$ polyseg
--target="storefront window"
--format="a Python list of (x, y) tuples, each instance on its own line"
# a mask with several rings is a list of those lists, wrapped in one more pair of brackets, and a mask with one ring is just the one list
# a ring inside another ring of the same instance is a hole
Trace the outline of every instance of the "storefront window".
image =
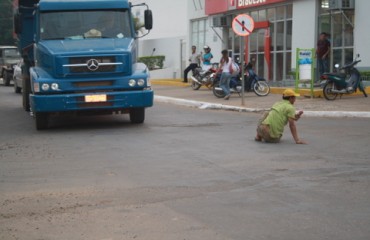
[(275, 23), (270, 23), (270, 30), (271, 44), (270, 51), (274, 51), (276, 50), (275, 45)]
[[(256, 64), (255, 69), (259, 75), (273, 81), (280, 81), (286, 79), (287, 74), (292, 71), (290, 61), (291, 61), (292, 39), (292, 4), (284, 6), (265, 9), (258, 12), (260, 21), (267, 20), (269, 21), (269, 29), (259, 29), (254, 31), (249, 40), (250, 52), (250, 56), (256, 59)], [(269, 51), (270, 57), (266, 57), (265, 54)], [(269, 47), (269, 49), (264, 48)]]
[[(252, 34), (248, 38), (248, 60), (254, 59), (254, 68), (258, 75), (267, 79), (270, 81), (281, 81), (287, 79), (287, 75), (291, 74), (292, 40), (292, 4), (288, 4), (288, 5), (276, 7), (270, 7), (265, 9), (261, 9), (257, 11), (244, 12), (249, 15), (257, 22), (268, 21), (270, 26), (266, 27), (260, 28), (255, 28)], [(233, 48), (228, 48), (234, 50), (234, 56), (240, 56), (240, 52), (239, 48), (234, 40)], [(236, 37), (232, 39), (238, 39), (238, 37)]]
[(285, 23), (287, 24), (286, 31), (286, 50), (292, 50), (292, 21), (290, 20)]
[(284, 50), (284, 22), (279, 22), (277, 23), (276, 24), (277, 27), (276, 32), (277, 36), (276, 49), (278, 51)]
[(207, 45), (206, 40), (207, 26), (207, 19), (199, 19), (201, 20), (192, 21), (191, 25), (192, 33), (192, 44), (190, 45), (195, 45), (200, 52), (202, 48), (203, 50), (204, 45)]
[(342, 61), (341, 62), (342, 56), (342, 50), (340, 49), (335, 49), (331, 52), (333, 52), (332, 57), (333, 55), (333, 63), (334, 65), (338, 63), (339, 65)]
[(285, 78), (283, 78), (284, 68), (284, 53), (275, 53), (276, 57), (275, 78), (276, 81), (281, 81)]
[(254, 21), (259, 21), (258, 15), (258, 11), (255, 11), (251, 12), (250, 16), (252, 17)]
[(293, 14), (292, 15), (293, 8), (292, 10), (292, 5), (287, 5), (286, 10), (286, 17), (287, 19), (291, 19)]
[(280, 7), (276, 8), (276, 20), (281, 20), (285, 19), (285, 7)]
[(275, 15), (275, 8), (269, 8), (271, 9), (267, 9), (267, 19), (271, 22), (276, 20)]
[(344, 64), (348, 64), (352, 62), (353, 62), (353, 54), (354, 56), (353, 48), (347, 48), (349, 49), (345, 49), (344, 52)]
[(267, 17), (266, 19), (266, 10), (260, 10), (259, 13), (259, 21), (266, 21)]
[(353, 53), (354, 38), (353, 31), (355, 22), (354, 19), (354, 10), (350, 9), (341, 11), (328, 11), (329, 5), (329, 0), (321, 0), (321, 13), (319, 21), (319, 33), (324, 32), (328, 33), (331, 44), (330, 65), (330, 71), (332, 71), (335, 64), (343, 65), (349, 63), (353, 61)]
[[(292, 54), (291, 52), (287, 52), (286, 55), (286, 60), (284, 60), (288, 63), (289, 63), (291, 62)], [(291, 68), (290, 64), (286, 64), (286, 73), (287, 77), (289, 75), (291, 75)], [(289, 80), (288, 78), (287, 80)]]
[(331, 37), (333, 47), (337, 47), (342, 46), (342, 19), (340, 14), (337, 14), (332, 16), (333, 26), (332, 39)]
[(250, 36), (249, 38), (250, 46), (249, 48), (251, 53), (257, 52), (258, 37), (258, 33), (257, 32), (253, 32)]

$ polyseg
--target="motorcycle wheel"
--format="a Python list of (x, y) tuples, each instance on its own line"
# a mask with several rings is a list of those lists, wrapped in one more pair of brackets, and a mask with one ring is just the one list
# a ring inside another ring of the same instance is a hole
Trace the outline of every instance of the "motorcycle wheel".
[(332, 93), (332, 90), (334, 86), (334, 83), (332, 82), (328, 82), (324, 85), (323, 90), (323, 94), (325, 98), (325, 99), (330, 100), (335, 100), (338, 94), (336, 93)]
[(365, 88), (361, 80), (359, 84), (359, 88), (363, 93), (364, 97), (367, 97), (367, 92), (366, 94)]
[(270, 88), (266, 81), (256, 81), (253, 85), (253, 90), (257, 96), (267, 96), (270, 92)]
[(214, 83), (213, 88), (213, 94), (218, 98), (224, 98), (225, 96), (225, 94), (223, 90), (215, 89), (218, 88), (219, 88), (220, 82), (218, 81)]
[(199, 89), (201, 86), (202, 85), (194, 81), (192, 81), (191, 86), (193, 90), (199, 90)]

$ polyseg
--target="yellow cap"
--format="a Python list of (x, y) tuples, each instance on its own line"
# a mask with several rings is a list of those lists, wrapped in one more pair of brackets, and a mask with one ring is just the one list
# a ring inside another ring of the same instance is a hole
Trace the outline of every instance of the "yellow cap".
[(283, 95), (283, 97), (290, 97), (294, 96), (297, 97), (301, 95), (297, 93), (294, 93), (296, 92), (292, 89), (287, 88), (289, 89), (284, 90)]

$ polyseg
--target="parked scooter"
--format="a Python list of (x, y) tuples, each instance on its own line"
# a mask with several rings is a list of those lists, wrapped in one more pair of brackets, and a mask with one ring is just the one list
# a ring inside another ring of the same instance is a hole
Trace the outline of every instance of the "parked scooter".
[[(270, 87), (267, 82), (264, 78), (260, 78), (254, 71), (250, 62), (249, 64), (245, 66), (245, 80), (244, 91), (249, 92), (253, 91), (257, 96), (267, 96), (270, 92)], [(240, 97), (242, 93), (242, 83), (241, 72), (240, 74), (231, 78), (230, 83), (230, 92), (239, 94)], [(220, 78), (221, 74), (217, 74), (217, 76), (214, 81), (213, 86), (213, 92), (216, 97), (221, 98), (225, 97), (225, 94), (219, 85), (220, 85)]]
[(191, 76), (192, 82), (191, 81), (191, 86), (193, 90), (198, 90), (201, 86), (205, 86), (209, 88), (212, 88), (213, 84), (213, 77), (217, 70), (218, 69), (218, 65), (217, 63), (213, 63), (211, 68), (207, 69), (209, 70), (204, 70), (200, 67), (195, 68), (193, 71), (193, 75)]
[(328, 100), (335, 100), (338, 95), (342, 96), (344, 94), (351, 94), (357, 91), (357, 89), (363, 92), (364, 96), (367, 97), (363, 83), (361, 79), (361, 76), (359, 72), (355, 67), (361, 60), (357, 60), (360, 56), (358, 53), (355, 59), (352, 63), (339, 68), (339, 64), (334, 65), (336, 68), (345, 72), (343, 73), (325, 73), (321, 76), (321, 80), (323, 80), (324, 87), (323, 88), (323, 93), (324, 97)]

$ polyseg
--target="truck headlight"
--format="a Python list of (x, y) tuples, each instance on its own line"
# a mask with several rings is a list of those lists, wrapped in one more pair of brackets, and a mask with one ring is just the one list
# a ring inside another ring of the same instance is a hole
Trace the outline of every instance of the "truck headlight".
[(48, 91), (50, 87), (50, 85), (45, 83), (44, 82), (41, 86), (41, 89), (44, 91)]
[(141, 87), (145, 85), (145, 80), (143, 79), (139, 79), (137, 83), (139, 84), (137, 85)]
[(129, 86), (134, 87), (136, 84), (136, 80), (132, 79), (130, 80), (129, 81)]
[(52, 83), (51, 85), (51, 89), (55, 91), (59, 90), (59, 85), (56, 83)]

